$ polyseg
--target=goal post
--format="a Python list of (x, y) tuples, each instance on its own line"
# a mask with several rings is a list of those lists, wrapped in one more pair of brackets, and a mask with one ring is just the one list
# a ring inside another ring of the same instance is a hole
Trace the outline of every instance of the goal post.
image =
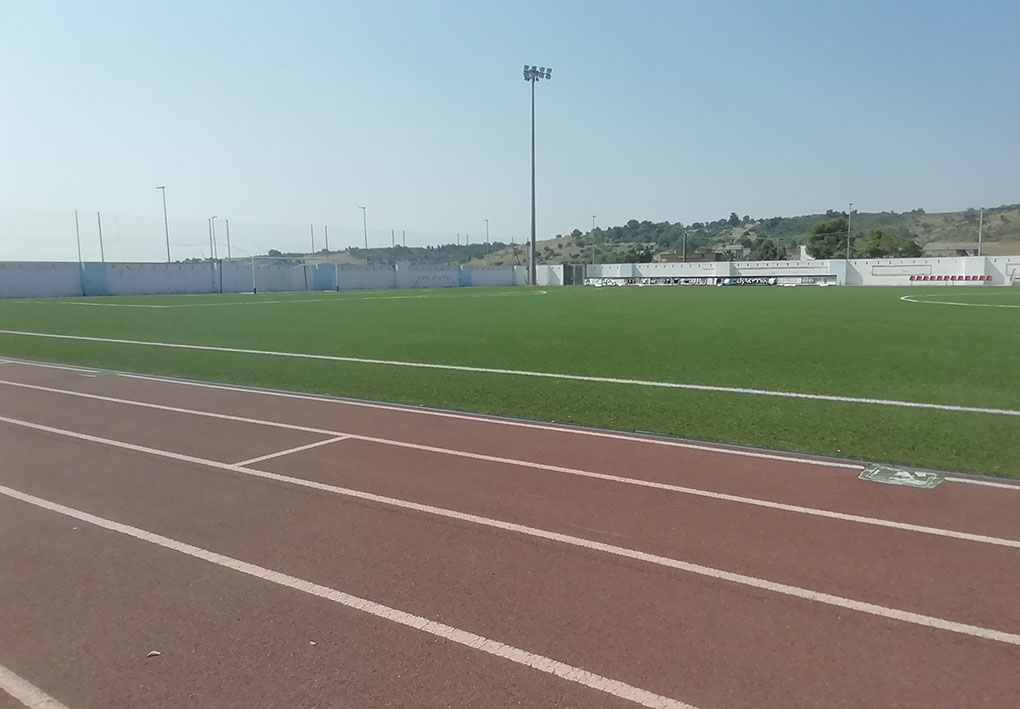
[(340, 263), (337, 259), (319, 257), (263, 256), (251, 256), (249, 260), (251, 290), (254, 295), (263, 292), (340, 291)]

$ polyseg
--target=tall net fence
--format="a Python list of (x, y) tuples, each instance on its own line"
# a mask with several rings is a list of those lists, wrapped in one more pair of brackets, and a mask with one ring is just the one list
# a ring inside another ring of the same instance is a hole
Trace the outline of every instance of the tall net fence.
[[(341, 263), (356, 265), (382, 264), (400, 260), (402, 248), (424, 248), (435, 252), (436, 262), (455, 260), (452, 246), (467, 247), (472, 258), (511, 242), (511, 237), (492, 235), (492, 241), (487, 244), (484, 233), (440, 232), (395, 228), (368, 228), (325, 224), (267, 224), (220, 216), (213, 219), (170, 217), (165, 224), (162, 216), (139, 216), (84, 210), (26, 210), (2, 208), (0, 212), (0, 261), (166, 262), (169, 243), (170, 260), (175, 262), (213, 258), (234, 259), (271, 255), (328, 254)], [(465, 248), (456, 253), (463, 259)]]

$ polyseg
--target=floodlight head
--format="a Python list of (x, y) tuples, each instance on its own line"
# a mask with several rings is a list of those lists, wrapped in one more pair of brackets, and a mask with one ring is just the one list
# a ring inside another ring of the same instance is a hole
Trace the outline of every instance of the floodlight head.
[(165, 186), (157, 186), (156, 189), (164, 190), (165, 188)]
[(551, 67), (546, 69), (545, 74), (545, 78), (547, 79), (551, 79), (552, 68)]
[(546, 70), (545, 67), (540, 67), (539, 69), (539, 73), (541, 74), (545, 74)]

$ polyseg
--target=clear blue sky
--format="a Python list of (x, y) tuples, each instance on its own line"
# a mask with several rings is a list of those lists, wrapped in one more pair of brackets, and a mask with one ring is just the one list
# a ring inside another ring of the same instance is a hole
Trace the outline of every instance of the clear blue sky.
[[(817, 212), (854, 202), (861, 211), (925, 209), (939, 211), (1020, 201), (1019, 2), (684, 2), (677, 0), (502, 2), (0, 2), (0, 57), (3, 104), (0, 115), (0, 209), (9, 215), (0, 238), (0, 258), (74, 257), (29, 229), (15, 235), (9, 226), (30, 209), (63, 215), (73, 208), (94, 212), (150, 217), (162, 224), (157, 185), (166, 185), (171, 215), (202, 229), (213, 213), (239, 224), (328, 224), (339, 242), (361, 229), (361, 205), (367, 205), (374, 243), (388, 243), (390, 228), (480, 237), (489, 218), (493, 239), (523, 238), (529, 230), (529, 87), (520, 74), (525, 62), (554, 67), (553, 80), (537, 86), (539, 236), (590, 228), (592, 213), (606, 226), (633, 218), (690, 222), (740, 213), (759, 217)], [(157, 242), (127, 253), (120, 258), (160, 258)]]

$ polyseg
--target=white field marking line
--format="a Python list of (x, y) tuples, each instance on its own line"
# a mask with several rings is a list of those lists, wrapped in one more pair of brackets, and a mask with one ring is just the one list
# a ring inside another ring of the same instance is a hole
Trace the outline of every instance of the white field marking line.
[[(774, 501), (615, 475), (528, 461), (457, 450), (397, 440), (272, 421), (150, 403), (9, 381), (0, 379), (0, 385), (4, 385), (169, 412), (345, 438), (383, 445), (553, 472), (647, 488), (657, 489), (694, 496), (813, 516), (850, 522), (1020, 549), (1020, 541), (853, 514), (807, 507)], [(119, 442), (107, 439), (99, 439), (116, 446)]]
[(69, 708), (31, 683), (16, 674), (7, 667), (0, 665), (0, 690), (4, 691), (25, 706), (31, 709), (67, 709)]
[(348, 439), (351, 436), (345, 435), (340, 435), (327, 439), (300, 446), (237, 462), (235, 465), (244, 466), (312, 449)]
[(677, 570), (862, 613), (973, 637), (1020, 646), (1020, 634), (976, 626), (856, 600), (693, 563), (547, 530), (438, 507), (245, 467), (98, 437), (11, 418), (0, 416), (0, 422), (179, 461), (266, 479), (422, 513), (447, 518), (552, 541)]
[(922, 300), (907, 296), (902, 296), (900, 300), (913, 303), (922, 304), (937, 304), (954, 306), (973, 307), (1011, 308), (1020, 308), (1020, 304), (998, 304), (976, 303), (970, 303), (949, 301), (933, 300)]
[[(413, 299), (449, 299), (499, 297), (515, 297), (537, 295), (546, 295), (549, 291), (540, 290), (515, 293), (469, 294), (455, 296), (447, 295), (431, 295), (427, 294), (395, 296), (346, 296), (340, 295), (322, 298), (284, 299), (268, 300), (230, 301), (215, 303), (159, 304), (104, 303), (85, 301), (60, 301), (56, 304), (99, 307), (141, 308), (162, 309), (208, 307), (241, 306), (319, 302), (336, 302), (378, 300)], [(46, 305), (46, 301), (21, 301)]]
[(974, 479), (967, 477), (942, 477), (948, 483), (965, 483), (968, 485), (978, 485), (987, 488), (1001, 488), (1005, 490), (1014, 490), (1020, 492), (1020, 485), (1011, 485), (1008, 483), (995, 483), (990, 480), (984, 480)]
[[(329, 587), (253, 564), (145, 530), (101, 517), (0, 485), (0, 494), (28, 504), (171, 550), (272, 583), (331, 601), (340, 605), (432, 635), (590, 688), (653, 709), (696, 709), (691, 705), (525, 650), (433, 620), (397, 609)], [(64, 705), (52, 705), (56, 709)]]
[[(800, 457), (732, 447), (723, 447), (664, 438), (645, 437), (578, 427), (561, 427), (548, 424), (460, 413), (417, 407), (410, 407), (334, 397), (326, 397), (289, 392), (224, 385), (180, 379), (122, 372), (116, 372), (117, 376), (140, 380), (234, 392), (271, 396), (339, 405), (345, 405), (499, 425), (640, 443), (771, 460), (827, 467), (844, 468), (859, 471), (865, 467), (861, 464)], [(89, 371), (66, 366), (27, 360), (15, 360), (17, 364), (44, 368), (67, 369), (73, 371)]]
[(84, 341), (202, 351), (207, 351), (365, 364), (531, 377), (560, 380), (579, 381), (737, 394), (876, 405), (1010, 416), (1020, 416), (1020, 410), (1004, 409), (868, 398), (695, 384), (531, 371), (443, 364), (276, 351), (189, 344), (143, 341), (10, 330), (0, 330), (0, 334), (67, 340)]

